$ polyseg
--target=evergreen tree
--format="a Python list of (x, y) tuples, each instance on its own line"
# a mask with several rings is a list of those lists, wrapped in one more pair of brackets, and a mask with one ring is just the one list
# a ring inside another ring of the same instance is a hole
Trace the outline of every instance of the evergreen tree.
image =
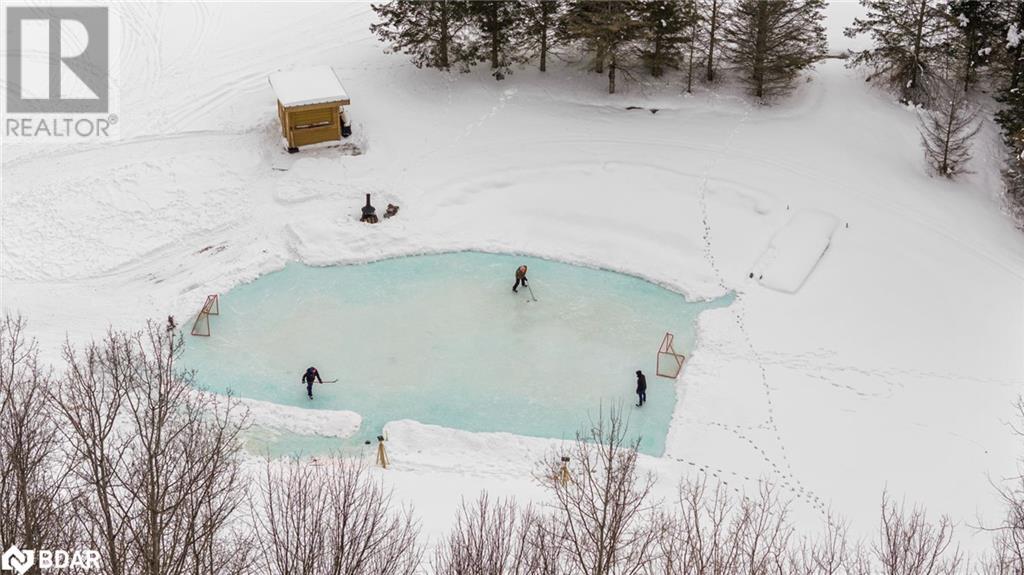
[(1021, 86), (1022, 56), (1021, 50), (1024, 45), (1024, 1), (1014, 2), (1011, 10), (1006, 12), (1001, 27), (1006, 31), (1001, 36), (1001, 41), (996, 43), (1000, 48), (999, 60), (1002, 60), (1000, 90), (995, 99), (1003, 106), (995, 113), (995, 120), (1000, 126), (1006, 143), (1012, 148), (1024, 131), (1024, 86)]
[(1024, 228), (1024, 88), (1021, 84), (1024, 73), (1024, 0), (999, 3), (1000, 35), (995, 44), (996, 49), (993, 64), (998, 81), (999, 91), (996, 99), (1002, 106), (995, 116), (995, 120), (1000, 126), (1008, 151), (1007, 166), (1003, 174), (1007, 205), (1020, 226)]
[(1003, 174), (1008, 207), (1020, 224), (1024, 226), (1024, 87), (1006, 88), (1000, 96), (999, 101), (1003, 106), (996, 114), (996, 122), (1000, 125), (1008, 152), (1007, 166)]
[(868, 79), (881, 74), (904, 103), (914, 102), (925, 103), (929, 102), (929, 84), (934, 80), (942, 77), (941, 63), (950, 51), (950, 19), (947, 12), (931, 0), (894, 1), (890, 0), (861, 0), (861, 4), (867, 9), (866, 17), (854, 19), (853, 25), (845, 29), (845, 36), (852, 37), (862, 34), (870, 34), (874, 43), (873, 47), (856, 53), (850, 62), (850, 66), (869, 66), (875, 71)]
[(606, 63), (608, 68), (608, 93), (615, 93), (617, 70), (626, 64), (626, 57), (629, 50), (638, 39), (641, 31), (635, 12), (638, 3), (631, 0), (607, 0), (599, 2), (580, 0), (571, 4), (563, 17), (561, 26), (566, 38), (583, 42), (594, 55), (594, 71), (601, 73)]
[(1004, 90), (1011, 90), (1020, 86), (1022, 77), (1024, 73), (1024, 0), (1017, 0), (998, 3), (998, 36), (994, 42), (996, 50), (993, 64), (997, 75), (1000, 79), (1000, 88)]
[(523, 7), (519, 2), (510, 2), (502, 0), (478, 0), (470, 2), (470, 13), (478, 34), (470, 43), (470, 48), (475, 60), (489, 61), (492, 74), (497, 80), (502, 80), (511, 70), (511, 66), (524, 60), (521, 48), (525, 22)]
[(661, 77), (666, 68), (678, 68), (683, 46), (690, 41), (693, 23), (696, 18), (693, 3), (686, 0), (652, 0), (638, 4), (637, 14), (642, 33), (641, 58), (653, 77)]
[(692, 87), (696, 69), (699, 64), (700, 52), (697, 48), (699, 40), (699, 36), (703, 23), (697, 0), (686, 0), (687, 5), (687, 9), (692, 16), (690, 23), (690, 29), (685, 47), (686, 57), (686, 93), (692, 93)]
[(1024, 132), (1018, 133), (1009, 149), (1009, 157), (1007, 163), (1007, 167), (1004, 171), (1003, 176), (1004, 181), (1007, 207), (1014, 218), (1017, 222), (1019, 227), (1024, 228)]
[(549, 52), (557, 45), (557, 24), (563, 9), (564, 0), (523, 0), (521, 4), (525, 22), (523, 31), (524, 53), (537, 55), (540, 72), (547, 71), (547, 60)]
[(454, 66), (460, 66), (465, 72), (474, 63), (471, 51), (466, 43), (465, 32), (470, 23), (471, 10), (469, 1), (455, 1), (441, 0), (429, 1), (407, 0), (396, 0), (388, 3), (370, 5), (380, 20), (370, 26), (370, 31), (378, 36), (380, 40), (389, 44), (391, 50), (411, 55), (413, 63), (418, 67), (424, 67), (449, 70)]
[(952, 0), (949, 5), (949, 13), (953, 20), (956, 32), (955, 44), (959, 70), (953, 70), (954, 74), (960, 77), (962, 87), (966, 92), (976, 82), (978, 68), (986, 66), (990, 61), (1001, 34), (1005, 31), (999, 9), (1000, 3), (989, 0)]
[(727, 54), (732, 62), (740, 71), (752, 94), (760, 98), (769, 98), (784, 94), (790, 91), (799, 72), (812, 65), (824, 56), (826, 47), (825, 29), (822, 23), (825, 0), (739, 0), (726, 25), (723, 36)]
[(715, 80), (717, 50), (719, 46), (722, 26), (728, 13), (726, 4), (726, 0), (697, 0), (698, 17), (704, 23), (702, 38), (705, 49), (705, 63), (706, 69), (705, 80), (710, 83)]
[(586, 0), (570, 0), (558, 26), (558, 35), (564, 42), (579, 44), (584, 51), (592, 54), (592, 70), (597, 73), (603, 73), (605, 55), (599, 32), (598, 32), (601, 8), (600, 3)]
[(937, 90), (933, 109), (922, 113), (920, 131), (927, 161), (937, 174), (950, 178), (962, 172), (964, 164), (970, 159), (971, 139), (980, 131), (980, 124), (977, 120), (977, 111), (972, 109), (967, 95), (960, 86), (950, 83)]

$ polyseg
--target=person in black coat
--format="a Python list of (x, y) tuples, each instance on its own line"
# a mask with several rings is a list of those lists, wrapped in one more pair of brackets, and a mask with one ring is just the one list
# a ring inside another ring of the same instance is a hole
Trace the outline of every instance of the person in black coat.
[(521, 284), (524, 287), (528, 287), (528, 281), (526, 276), (527, 270), (527, 265), (522, 265), (517, 268), (515, 275), (515, 282), (512, 291), (516, 293), (518, 292), (518, 288)]
[(647, 385), (645, 376), (640, 369), (635, 372), (637, 377), (636, 392), (638, 396), (638, 402), (637, 407), (641, 407), (646, 401), (646, 393)]
[(308, 397), (311, 401), (313, 398), (312, 390), (314, 381), (317, 381), (322, 384), (323, 382), (316, 367), (309, 367), (302, 377), (302, 381), (306, 384)]

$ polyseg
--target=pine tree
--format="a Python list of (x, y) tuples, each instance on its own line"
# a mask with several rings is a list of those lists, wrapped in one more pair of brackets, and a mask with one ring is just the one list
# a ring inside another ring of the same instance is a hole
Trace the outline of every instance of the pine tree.
[(521, 4), (524, 18), (523, 43), (524, 54), (537, 54), (539, 70), (544, 73), (547, 69), (547, 61), (548, 55), (557, 43), (557, 25), (563, 9), (564, 0), (523, 0)]
[(978, 69), (987, 65), (991, 60), (994, 50), (1000, 39), (1000, 34), (1004, 32), (1004, 24), (999, 9), (1000, 4), (989, 0), (952, 0), (948, 7), (955, 29), (955, 56), (959, 62), (958, 69), (952, 72), (959, 77), (963, 88), (966, 92), (976, 82)]
[(1012, 217), (1016, 220), (1019, 227), (1024, 228), (1024, 149), (1018, 148), (1013, 151), (1008, 162), (1009, 166), (1004, 172), (1004, 178), (1006, 201), (1007, 207)]
[(696, 18), (693, 3), (686, 0), (651, 0), (639, 4), (637, 12), (642, 34), (641, 58), (653, 77), (661, 77), (666, 68), (678, 68), (683, 46), (690, 41), (693, 23)]
[(782, 95), (790, 91), (799, 72), (812, 65), (824, 56), (826, 47), (825, 29), (822, 23), (825, 0), (739, 0), (725, 27), (723, 36), (726, 52), (730, 60), (741, 72), (753, 95), (765, 99)]
[(470, 15), (475, 24), (477, 35), (469, 44), (475, 60), (489, 61), (492, 74), (497, 80), (502, 80), (511, 70), (512, 64), (524, 61), (522, 50), (522, 40), (526, 21), (522, 5), (518, 2), (509, 2), (502, 0), (477, 0), (470, 3)]
[(868, 79), (882, 74), (892, 90), (898, 93), (902, 102), (929, 103), (929, 84), (942, 76), (941, 63), (950, 52), (950, 19), (945, 11), (931, 0), (861, 0), (861, 4), (868, 9), (866, 17), (854, 19), (853, 25), (845, 29), (845, 36), (852, 37), (862, 34), (871, 34), (874, 44), (872, 48), (856, 53), (850, 62), (850, 66), (869, 66), (875, 71)]
[(1012, 148), (1017, 140), (1019, 134), (1024, 133), (1024, 86), (1020, 86), (1024, 66), (1024, 0), (1001, 5), (996, 28), (999, 32), (1000, 40), (994, 43), (997, 49), (994, 58), (995, 77), (998, 90), (995, 99), (1002, 105), (995, 115), (995, 120), (1001, 127), (1005, 142)]
[(1014, 143), (1009, 149), (1009, 157), (1003, 175), (1007, 208), (1017, 222), (1018, 226), (1024, 229), (1024, 131), (1017, 135)]
[(372, 4), (371, 7), (380, 20), (370, 26), (370, 31), (375, 34), (393, 50), (411, 55), (413, 63), (418, 67), (424, 67), (448, 70), (457, 65), (465, 72), (474, 63), (471, 50), (466, 44), (463, 32), (470, 24), (470, 2), (439, 0), (433, 1), (395, 0), (385, 4)]
[(600, 13), (602, 9), (599, 2), (583, 0), (571, 0), (561, 18), (558, 27), (558, 35), (565, 43), (575, 43), (580, 45), (584, 51), (592, 54), (592, 64), (591, 69), (596, 73), (603, 73), (605, 56), (598, 28), (601, 17)]
[(1024, 229), (1024, 88), (1022, 80), (1024, 73), (1024, 1), (999, 3), (999, 41), (995, 42), (995, 52), (993, 67), (999, 89), (996, 99), (1001, 105), (994, 118), (1000, 126), (1007, 149), (1007, 164), (1003, 174), (1007, 207), (1020, 226)]
[(687, 0), (688, 5), (687, 10), (693, 15), (690, 24), (690, 30), (685, 49), (686, 55), (686, 92), (691, 94), (696, 69), (699, 64), (700, 53), (697, 48), (699, 35), (703, 22), (698, 6), (697, 0)]
[(1024, 226), (1024, 87), (1006, 88), (999, 98), (1002, 107), (996, 114), (996, 122), (1000, 125), (1008, 152), (1007, 166), (1003, 174), (1007, 203), (1011, 212), (1022, 226)]
[(948, 178), (952, 178), (963, 171), (964, 164), (970, 159), (971, 139), (980, 131), (980, 124), (977, 120), (977, 110), (972, 108), (967, 95), (958, 84), (947, 83), (937, 90), (933, 109), (922, 112), (920, 131), (927, 161), (937, 174)]
[(607, 0), (599, 2), (580, 0), (571, 4), (562, 19), (561, 27), (566, 38), (583, 42), (586, 47), (594, 53), (594, 70), (599, 73), (603, 71), (606, 63), (608, 68), (608, 93), (615, 93), (617, 70), (626, 64), (626, 56), (631, 46), (638, 40), (641, 30), (635, 12), (638, 3), (631, 0)]
[(998, 38), (995, 44), (995, 55), (993, 64), (997, 75), (1000, 79), (1000, 89), (1011, 90), (1020, 86), (1022, 77), (1024, 73), (1024, 1), (1017, 0), (1012, 2), (999, 2), (997, 11), (999, 20)]
[(717, 56), (716, 49), (718, 49), (721, 36), (721, 30), (728, 13), (725, 0), (697, 0), (698, 16), (704, 25), (702, 37), (705, 49), (705, 63), (706, 69), (705, 80), (710, 83), (715, 80)]

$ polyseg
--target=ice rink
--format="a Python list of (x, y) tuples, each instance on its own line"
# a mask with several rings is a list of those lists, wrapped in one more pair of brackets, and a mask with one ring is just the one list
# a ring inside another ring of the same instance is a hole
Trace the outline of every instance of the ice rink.
[[(704, 309), (726, 305), (729, 297), (702, 303), (688, 302), (679, 294), (627, 275), (532, 258), (467, 252), (391, 259), (364, 265), (317, 267), (294, 264), (222, 295), (219, 315), (211, 319), (212, 337), (188, 337), (185, 363), (196, 370), (199, 384), (221, 392), (230, 390), (243, 397), (302, 407), (355, 411), (364, 418), (354, 443), (374, 438), (388, 421), (406, 419), (472, 431), (503, 431), (542, 437), (569, 438), (603, 406), (630, 406), (636, 402), (634, 370), (641, 369), (647, 375), (649, 403), (641, 409), (630, 408), (631, 431), (641, 437), (642, 451), (660, 456), (676, 399), (675, 381), (655, 376), (656, 351), (666, 330), (675, 333), (677, 351), (689, 353), (696, 317)], [(307, 366), (317, 366), (327, 384), (314, 386), (314, 401), (308, 400), (300, 378)], [(525, 262), (536, 302), (526, 288), (512, 294), (515, 268)]]

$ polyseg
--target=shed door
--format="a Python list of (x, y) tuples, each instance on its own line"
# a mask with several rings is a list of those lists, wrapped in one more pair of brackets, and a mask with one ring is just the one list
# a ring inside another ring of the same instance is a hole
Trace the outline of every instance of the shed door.
[(327, 126), (333, 122), (334, 114), (330, 108), (319, 109), (290, 112), (291, 126), (296, 129), (300, 129)]

